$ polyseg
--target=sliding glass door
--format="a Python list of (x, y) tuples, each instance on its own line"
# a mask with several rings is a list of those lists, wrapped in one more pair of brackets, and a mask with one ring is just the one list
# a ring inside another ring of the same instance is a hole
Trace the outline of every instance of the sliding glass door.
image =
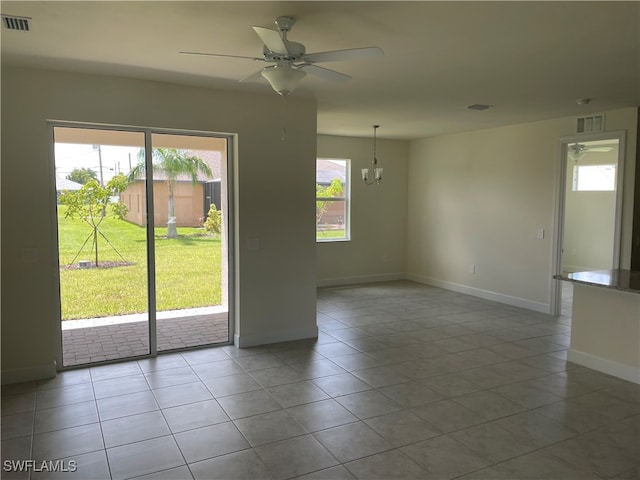
[(228, 290), (226, 252), (227, 225), (226, 138), (161, 134), (152, 134), (154, 182), (153, 184), (155, 239), (155, 273), (158, 352), (228, 341)]
[(57, 124), (53, 128), (55, 165), (56, 221), (58, 233), (61, 351), (60, 360), (64, 367), (153, 355), (160, 352), (229, 342), (228, 237), (228, 138), (205, 135)]

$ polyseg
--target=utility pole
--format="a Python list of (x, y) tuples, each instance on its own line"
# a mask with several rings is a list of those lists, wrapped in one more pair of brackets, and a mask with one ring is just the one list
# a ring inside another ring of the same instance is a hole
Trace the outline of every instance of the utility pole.
[(104, 186), (103, 171), (102, 160), (101, 151), (101, 147), (98, 143), (98, 145), (94, 144), (92, 147), (94, 151), (97, 151), (98, 153), (99, 168), (100, 184), (103, 188)]
[[(101, 147), (98, 143), (98, 145), (93, 145), (93, 149), (98, 151), (99, 168), (100, 184), (102, 188), (104, 188), (103, 169), (101, 151)], [(106, 217), (106, 206), (103, 205), (102, 212), (102, 217)], [(97, 265), (97, 237), (95, 238), (96, 246), (96, 267)]]
[(104, 187), (103, 170), (102, 160), (101, 151), (101, 146), (99, 145), (97, 146), (99, 163), (100, 175), (100, 183), (102, 187)]

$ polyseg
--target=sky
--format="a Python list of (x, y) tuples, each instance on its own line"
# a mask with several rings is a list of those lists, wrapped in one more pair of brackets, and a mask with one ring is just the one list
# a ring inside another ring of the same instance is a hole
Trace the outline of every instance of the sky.
[(89, 168), (96, 172), (98, 180), (100, 179), (100, 163), (102, 163), (102, 172), (103, 180), (105, 184), (115, 175), (119, 173), (127, 174), (133, 166), (137, 165), (138, 159), (138, 147), (100, 145), (96, 147), (86, 144), (55, 143), (55, 160), (56, 176), (64, 178), (68, 175), (76, 168)]

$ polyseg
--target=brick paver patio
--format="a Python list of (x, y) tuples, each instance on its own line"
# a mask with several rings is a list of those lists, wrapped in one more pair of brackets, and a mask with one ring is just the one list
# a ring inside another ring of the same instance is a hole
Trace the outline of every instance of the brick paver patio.
[[(65, 367), (148, 354), (148, 323), (146, 317), (141, 315), (125, 315), (125, 316), (78, 320), (67, 320), (62, 323), (63, 363)], [(157, 337), (158, 351), (163, 351), (224, 342), (228, 342), (228, 313), (226, 307), (203, 308), (165, 312), (158, 312), (157, 325)]]

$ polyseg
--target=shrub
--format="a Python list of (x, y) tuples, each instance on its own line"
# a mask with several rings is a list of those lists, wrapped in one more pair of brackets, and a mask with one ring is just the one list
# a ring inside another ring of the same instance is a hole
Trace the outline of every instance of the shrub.
[(203, 225), (207, 232), (221, 234), (222, 216), (220, 211), (216, 207), (212, 202), (207, 217)]

